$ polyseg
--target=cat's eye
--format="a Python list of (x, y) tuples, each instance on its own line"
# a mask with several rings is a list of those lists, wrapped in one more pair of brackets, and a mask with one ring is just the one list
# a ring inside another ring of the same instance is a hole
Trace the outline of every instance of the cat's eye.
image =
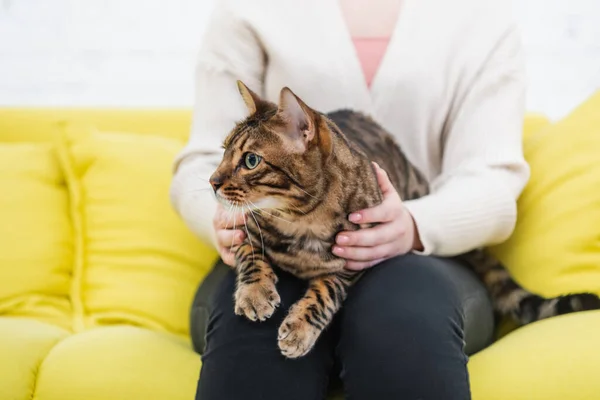
[(261, 160), (261, 156), (254, 154), (256, 153), (246, 153), (245, 157), (244, 158), (244, 162), (246, 167), (251, 170), (257, 167)]

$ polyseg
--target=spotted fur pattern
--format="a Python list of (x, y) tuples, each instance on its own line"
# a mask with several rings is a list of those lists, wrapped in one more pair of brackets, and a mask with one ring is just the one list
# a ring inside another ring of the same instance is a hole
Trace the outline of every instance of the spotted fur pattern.
[[(260, 98), (242, 83), (237, 86), (248, 109), (248, 116), (237, 124), (224, 141), (224, 158), (210, 179), (217, 197), (230, 211), (243, 210), (246, 214), (245, 230), (248, 236), (235, 252), (237, 279), (235, 298), (235, 313), (255, 321), (262, 321), (272, 316), (280, 302), (274, 268), (280, 268), (308, 281), (308, 287), (303, 297), (291, 307), (278, 332), (278, 344), (282, 355), (291, 358), (301, 357), (310, 351), (323, 330), (327, 327), (345, 300), (348, 288), (360, 277), (361, 273), (344, 270), (345, 261), (331, 253), (337, 232), (373, 226), (371, 224), (355, 225), (347, 220), (350, 213), (379, 204), (383, 200), (371, 161), (376, 161), (388, 174), (395, 188), (403, 199), (416, 199), (429, 193), (426, 179), (409, 161), (390, 135), (368, 116), (349, 110), (342, 110), (325, 115), (310, 108), (288, 88), (281, 89), (279, 105)], [(510, 315), (523, 324), (560, 314), (600, 307), (600, 300), (592, 294), (574, 294), (552, 299), (544, 299), (525, 290), (512, 280), (507, 270), (482, 249), (458, 257), (473, 269), (491, 293), (496, 310), (503, 315)]]

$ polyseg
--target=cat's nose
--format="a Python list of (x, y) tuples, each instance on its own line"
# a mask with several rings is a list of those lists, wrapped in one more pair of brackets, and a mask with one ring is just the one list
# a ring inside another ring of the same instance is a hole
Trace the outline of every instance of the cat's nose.
[(218, 175), (212, 175), (209, 181), (215, 192), (221, 187), (223, 186), (224, 181), (222, 176)]

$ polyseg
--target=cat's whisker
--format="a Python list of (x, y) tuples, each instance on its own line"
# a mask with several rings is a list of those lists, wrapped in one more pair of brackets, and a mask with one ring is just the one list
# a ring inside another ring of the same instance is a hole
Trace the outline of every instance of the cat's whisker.
[(259, 211), (262, 213), (264, 213), (272, 217), (288, 223), (291, 224), (292, 224), (292, 221), (288, 220), (270, 213), (264, 210), (260, 209)]
[[(245, 218), (243, 219), (244, 223), (247, 235), (248, 235), (249, 241), (251, 247), (253, 259), (254, 261), (255, 257), (254, 248), (252, 243), (253, 241), (248, 228)], [(242, 204), (242, 211), (244, 206)], [(250, 210), (249, 208), (248, 206), (248, 210)]]
[(306, 194), (316, 200), (317, 200), (319, 199), (315, 196), (309, 193), (305, 190), (300, 187), (301, 186), (295, 185), (297, 189), (298, 189)]
[(210, 191), (213, 189), (210, 187), (208, 187), (206, 188), (192, 189), (188, 191), (188, 193), (201, 192), (206, 191)]
[(292, 207), (299, 212), (305, 215), (307, 215), (306, 212), (303, 211), (299, 208), (291, 204), (288, 204)]
[[(232, 215), (234, 216), (233, 221), (233, 229), (235, 232), (236, 228), (236, 222), (235, 215), (237, 212), (237, 205), (233, 204), (232, 205), (234, 208), (233, 213)], [(232, 251), (234, 244), (235, 236), (233, 236), (230, 248), (230, 252)]]
[(228, 227), (232, 217), (235, 214), (231, 212), (233, 211), (232, 210), (234, 205), (232, 204), (230, 204), (228, 209), (227, 212), (227, 219), (225, 227), (227, 228)]
[[(282, 214), (287, 215), (291, 215), (290, 212), (291, 210), (289, 208), (277, 207), (279, 208), (275, 208), (272, 210), (280, 212)], [(291, 223), (293, 222), (291, 221), (287, 221)]]
[(278, 216), (269, 213), (263, 209), (260, 209), (262, 208), (256, 206), (255, 204), (248, 200), (249, 203), (257, 210), (261, 213), (264, 213), (274, 218), (276, 218), (288, 223), (292, 224), (292, 221), (287, 220)]
[(201, 180), (206, 182), (209, 183), (211, 182), (207, 179), (199, 175), (201, 174), (197, 171), (194, 171), (194, 177)]
[(259, 224), (255, 216), (255, 214), (253, 210), (248, 206), (248, 201), (246, 201), (246, 202), (248, 209), (256, 224), (258, 229), (261, 241), (262, 255), (264, 259), (264, 243), (261, 229)]

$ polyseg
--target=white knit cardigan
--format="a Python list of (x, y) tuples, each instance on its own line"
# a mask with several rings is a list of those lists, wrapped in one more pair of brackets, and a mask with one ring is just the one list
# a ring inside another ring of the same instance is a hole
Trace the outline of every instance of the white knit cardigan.
[(222, 141), (237, 120), (243, 118), (245, 110), (236, 87), (236, 79), (240, 79), (255, 91), (275, 103), (281, 88), (287, 85), (311, 107), (322, 112), (348, 107), (369, 113), (395, 136), (412, 162), (426, 175), (433, 192), (424, 198), (404, 202), (415, 221), (427, 254), (450, 256), (478, 247), (503, 241), (512, 233), (516, 219), (516, 201), (529, 177), (529, 169), (522, 153), (522, 124), (524, 115), (525, 69), (519, 32), (511, 17), (508, 1), (500, 0), (405, 0), (387, 50), (370, 88), (366, 84), (359, 61), (337, 0), (219, 0), (203, 38), (196, 70), (196, 94), (191, 135), (187, 145), (175, 160), (171, 196), (173, 206), (193, 232), (214, 245), (212, 222), (216, 203), (207, 181), (220, 159)]

